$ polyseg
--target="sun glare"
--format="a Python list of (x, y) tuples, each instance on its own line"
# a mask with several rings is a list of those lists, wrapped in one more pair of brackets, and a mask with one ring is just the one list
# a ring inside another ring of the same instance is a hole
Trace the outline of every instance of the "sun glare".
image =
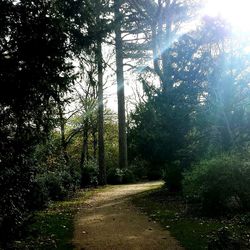
[(227, 20), (232, 26), (238, 30), (245, 31), (250, 31), (250, 0), (236, 0), (238, 1), (232, 0), (206, 0), (205, 8), (201, 11), (203, 15), (214, 16), (219, 16)]

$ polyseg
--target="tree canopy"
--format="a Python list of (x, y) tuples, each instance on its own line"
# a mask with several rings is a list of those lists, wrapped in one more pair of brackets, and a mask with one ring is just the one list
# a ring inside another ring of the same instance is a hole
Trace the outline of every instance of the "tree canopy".
[[(181, 194), (188, 201), (198, 201), (203, 210), (213, 207), (219, 198), (218, 211), (237, 203), (239, 208), (249, 211), (249, 198), (250, 191), (245, 173), (249, 173), (250, 111), (250, 82), (249, 33), (235, 32), (232, 25), (221, 16), (200, 16), (203, 1), (188, 0), (127, 0), (116, 1), (96, 0), (52, 0), (1, 0), (0, 5), (0, 82), (0, 236), (3, 247), (8, 248), (8, 241), (16, 237), (33, 211), (45, 207), (50, 201), (63, 199), (80, 187), (104, 185), (108, 182), (117, 184), (156, 179), (164, 179), (169, 192)], [(118, 115), (110, 105), (114, 100), (111, 91), (116, 84)], [(132, 96), (134, 106), (129, 106), (128, 91), (129, 87), (137, 93)], [(244, 184), (244, 188), (231, 176), (235, 174)], [(223, 186), (232, 188), (221, 192), (217, 191)], [(242, 159), (239, 168), (234, 166)], [(224, 174), (228, 177), (224, 179), (218, 178)]]

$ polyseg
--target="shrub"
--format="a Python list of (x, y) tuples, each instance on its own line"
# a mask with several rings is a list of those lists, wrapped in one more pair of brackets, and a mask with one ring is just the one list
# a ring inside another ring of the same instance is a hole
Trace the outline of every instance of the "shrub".
[(132, 170), (133, 169), (128, 168), (124, 169), (115, 168), (111, 168), (108, 170), (107, 179), (108, 183), (112, 184), (133, 183), (136, 181), (135, 176)]
[(163, 177), (166, 186), (170, 192), (178, 192), (182, 190), (182, 169), (179, 162), (177, 161), (175, 162), (171, 163), (173, 164), (166, 165), (164, 170)]
[(122, 183), (123, 173), (122, 169), (116, 168), (110, 168), (109, 170), (108, 168), (107, 179), (108, 183), (111, 184), (120, 184)]
[(62, 200), (67, 196), (68, 192), (67, 186), (64, 185), (64, 173), (62, 172), (52, 172), (46, 175), (46, 184), (48, 188), (49, 196), (52, 200)]
[(240, 220), (241, 224), (246, 225), (244, 226), (250, 227), (250, 212), (246, 213), (245, 214), (241, 216)]
[(250, 164), (239, 157), (230, 155), (222, 155), (209, 160), (205, 160), (194, 166), (193, 169), (185, 174), (183, 183), (184, 189), (184, 193), (189, 200), (196, 200), (200, 201), (203, 209), (206, 213), (218, 214), (221, 213), (226, 209), (230, 209), (236, 206), (248, 210), (250, 207)]
[(44, 172), (37, 175), (34, 181), (33, 188), (32, 186), (32, 191), (29, 198), (30, 202), (30, 208), (34, 210), (35, 209), (40, 209), (46, 206), (50, 200), (62, 200), (67, 197), (70, 191), (74, 189), (77, 184), (75, 178), (70, 175), (69, 171), (65, 170), (60, 170), (56, 169), (58, 170)]
[(97, 162), (94, 160), (90, 160), (85, 163), (83, 169), (82, 167), (81, 178), (81, 186), (94, 186), (98, 185), (98, 172), (99, 174)]
[(29, 208), (29, 200), (30, 192), (32, 185), (34, 170), (33, 165), (33, 161), (24, 154), (17, 158), (13, 156), (12, 152), (9, 152), (9, 156), (0, 150), (0, 217), (0, 250), (2, 246), (4, 250), (5, 249), (9, 249), (6, 244), (12, 240), (19, 235), (22, 226), (28, 218), (30, 213)]
[(209, 236), (208, 249), (209, 250), (234, 250), (238, 249), (241, 250), (245, 250), (249, 249), (249, 248), (246, 243), (248, 241), (247, 236), (245, 240), (244, 237), (245, 239), (244, 235), (238, 235), (240, 234), (231, 232), (228, 227), (223, 227), (218, 230), (214, 232)]
[(132, 169), (128, 168), (123, 170), (122, 183), (126, 184), (129, 183), (134, 183), (136, 179), (135, 180), (135, 176)]
[(163, 175), (162, 166), (163, 165), (158, 163), (156, 164), (152, 163), (142, 159), (140, 157), (136, 157), (132, 162), (128, 169), (132, 171), (136, 180), (152, 180), (150, 181), (158, 180), (162, 179)]
[(147, 175), (148, 180), (152, 181), (157, 180), (158, 180), (162, 179), (163, 175), (163, 172), (161, 167), (156, 165), (152, 165), (148, 168)]
[(48, 203), (49, 201), (49, 193), (47, 185), (46, 187), (46, 182), (44, 176), (38, 175), (35, 179), (33, 185), (32, 191), (30, 194), (30, 208), (33, 210), (44, 208)]
[(62, 173), (55, 171), (57, 172), (53, 172), (49, 171), (50, 172), (45, 173), (40, 177), (43, 184), (44, 185), (46, 186), (49, 198), (49, 199), (54, 200), (60, 200), (64, 199), (67, 195), (67, 190), (65, 186), (64, 188)]
[(143, 180), (147, 179), (148, 175), (148, 163), (145, 161), (139, 159), (135, 159), (131, 165), (130, 164), (129, 170), (130, 168), (134, 175), (134, 176), (137, 181), (139, 180)]

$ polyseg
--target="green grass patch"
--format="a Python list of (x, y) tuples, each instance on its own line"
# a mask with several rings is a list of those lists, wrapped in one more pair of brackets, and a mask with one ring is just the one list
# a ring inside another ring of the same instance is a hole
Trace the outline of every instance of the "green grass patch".
[(47, 209), (35, 213), (25, 230), (24, 235), (27, 236), (20, 240), (15, 242), (14, 249), (23, 249), (50, 250), (54, 249), (63, 250), (69, 250), (73, 249), (73, 245), (70, 243), (73, 237), (74, 229), (74, 218), (75, 214), (81, 207), (84, 203), (87, 198), (93, 195), (98, 189), (95, 190), (91, 189), (77, 192), (74, 198), (65, 201), (53, 202)]
[[(158, 189), (138, 195), (132, 200), (134, 204), (149, 215), (152, 220), (160, 222), (180, 243), (186, 250), (203, 250), (208, 248), (208, 244), (215, 233), (221, 228), (226, 227), (232, 232), (232, 235), (241, 235), (243, 231), (246, 233), (250, 232), (248, 227), (240, 225), (238, 220), (234, 222), (232, 219), (222, 219), (220, 218), (214, 219), (203, 217), (199, 215), (195, 216), (196, 213), (188, 214), (186, 205), (181, 196), (176, 196), (170, 195), (165, 189)], [(229, 249), (221, 247), (217, 249)]]

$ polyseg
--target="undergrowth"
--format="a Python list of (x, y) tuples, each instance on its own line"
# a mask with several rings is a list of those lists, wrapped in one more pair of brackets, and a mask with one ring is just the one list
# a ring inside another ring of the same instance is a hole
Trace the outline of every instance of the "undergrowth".
[[(205, 217), (198, 213), (197, 210), (190, 212), (185, 202), (181, 196), (176, 195), (172, 195), (164, 189), (157, 189), (159, 190), (148, 191), (138, 195), (132, 200), (137, 207), (148, 214), (152, 220), (160, 222), (163, 227), (170, 231), (171, 235), (177, 239), (186, 250), (198, 250), (211, 249), (215, 250), (219, 249), (224, 250), (232, 249), (233, 250), (250, 249), (250, 227), (241, 219), (245, 216), (239, 215), (231, 215), (227, 217), (213, 218)], [(229, 247), (230, 240), (235, 247), (231, 248), (231, 244)], [(223, 232), (226, 232), (223, 236)]]
[(74, 198), (64, 201), (60, 201), (51, 203), (49, 207), (42, 211), (36, 212), (30, 220), (28, 225), (23, 233), (23, 237), (15, 242), (11, 249), (22, 250), (45, 250), (43, 249), (50, 250), (54, 249), (63, 250), (69, 250), (73, 249), (72, 241), (74, 230), (74, 216), (84, 203), (86, 199), (92, 195), (97, 190), (88, 190), (86, 189), (77, 193)]

